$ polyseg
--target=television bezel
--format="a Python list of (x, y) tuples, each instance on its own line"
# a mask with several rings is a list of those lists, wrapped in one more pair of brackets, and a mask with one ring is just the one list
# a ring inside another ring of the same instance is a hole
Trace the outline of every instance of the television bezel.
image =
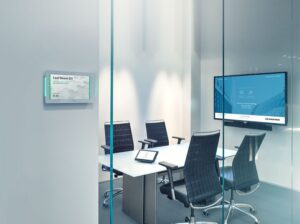
[[(214, 76), (213, 92), (214, 98), (213, 104), (213, 108), (214, 114), (213, 112), (214, 120), (223, 120), (227, 122), (234, 122), (246, 124), (248, 123), (259, 124), (273, 125), (280, 126), (287, 126), (288, 122), (288, 81), (287, 76), (288, 78), (288, 72), (284, 71), (280, 72), (270, 72), (260, 73), (240, 74), (232, 75), (218, 76)], [(284, 74), (285, 78), (285, 122), (284, 124), (276, 123), (265, 122), (253, 121), (240, 120), (228, 119), (222, 118), (216, 118), (215, 103), (215, 87), (216, 79), (221, 77), (225, 78), (228, 77), (245, 76), (264, 75), (273, 75), (276, 74)]]

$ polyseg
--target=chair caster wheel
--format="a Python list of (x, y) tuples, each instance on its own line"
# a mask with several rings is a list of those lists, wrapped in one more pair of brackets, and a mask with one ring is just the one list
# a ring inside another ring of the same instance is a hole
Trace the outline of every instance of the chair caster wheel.
[(255, 222), (255, 224), (259, 224), (259, 222)]
[(185, 222), (190, 222), (190, 218), (189, 217), (185, 217)]
[(103, 207), (106, 208), (108, 208), (108, 204), (104, 203), (103, 202)]
[(208, 215), (209, 217), (209, 213), (207, 211), (203, 211), (203, 215), (207, 217)]

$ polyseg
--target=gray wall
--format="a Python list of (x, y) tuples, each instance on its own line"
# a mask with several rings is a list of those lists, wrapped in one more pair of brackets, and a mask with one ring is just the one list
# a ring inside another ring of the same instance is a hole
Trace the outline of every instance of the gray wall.
[(44, 106), (43, 101), (43, 73), (47, 70), (80, 71), (98, 73), (98, 1), (94, 0), (87, 1), (81, 0), (30, 0), (26, 1), (16, 0), (2, 0), (0, 10), (0, 27), (1, 31), (0, 40), (0, 74), (1, 79), (0, 98), (1, 105), (0, 128), (0, 224), (81, 224), (85, 223), (94, 224), (98, 223), (98, 216), (97, 203), (98, 199), (97, 168), (98, 130), (97, 114), (98, 106), (96, 102), (92, 105), (68, 105)]

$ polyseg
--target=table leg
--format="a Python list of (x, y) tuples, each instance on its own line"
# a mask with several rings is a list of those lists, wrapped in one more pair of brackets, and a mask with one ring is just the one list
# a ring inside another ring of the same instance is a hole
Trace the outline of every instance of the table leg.
[(145, 185), (144, 204), (144, 223), (147, 224), (156, 224), (157, 222), (157, 178), (157, 174), (156, 173), (154, 174), (146, 175), (145, 178)]
[(145, 224), (156, 224), (157, 222), (156, 214), (157, 194), (157, 174), (150, 174), (148, 175), (134, 178), (127, 175), (123, 176), (123, 212), (133, 219), (138, 223)]
[(124, 174), (123, 177), (123, 212), (126, 214), (138, 223), (143, 223), (143, 200), (144, 190), (143, 188), (144, 178), (143, 176), (134, 178), (130, 176)]

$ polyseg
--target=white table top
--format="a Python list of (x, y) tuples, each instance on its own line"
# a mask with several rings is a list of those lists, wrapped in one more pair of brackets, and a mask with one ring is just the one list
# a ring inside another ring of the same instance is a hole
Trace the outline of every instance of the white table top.
[[(138, 152), (138, 150), (131, 151), (119, 153), (115, 153), (113, 156), (113, 163), (114, 169), (130, 176), (135, 177), (156, 173), (161, 172), (166, 170), (166, 168), (158, 164), (159, 162), (164, 161), (175, 164), (179, 167), (183, 167), (184, 165), (186, 156), (188, 151), (189, 143), (183, 143), (179, 145), (178, 144), (160, 147), (158, 147), (151, 149), (159, 152), (155, 162), (149, 164), (136, 161), (135, 158)], [(110, 167), (110, 154), (106, 155), (99, 155), (99, 163), (106, 166)], [(236, 150), (224, 149), (224, 156), (225, 158), (233, 156), (236, 154)], [(217, 148), (217, 157), (222, 158), (222, 148)]]

